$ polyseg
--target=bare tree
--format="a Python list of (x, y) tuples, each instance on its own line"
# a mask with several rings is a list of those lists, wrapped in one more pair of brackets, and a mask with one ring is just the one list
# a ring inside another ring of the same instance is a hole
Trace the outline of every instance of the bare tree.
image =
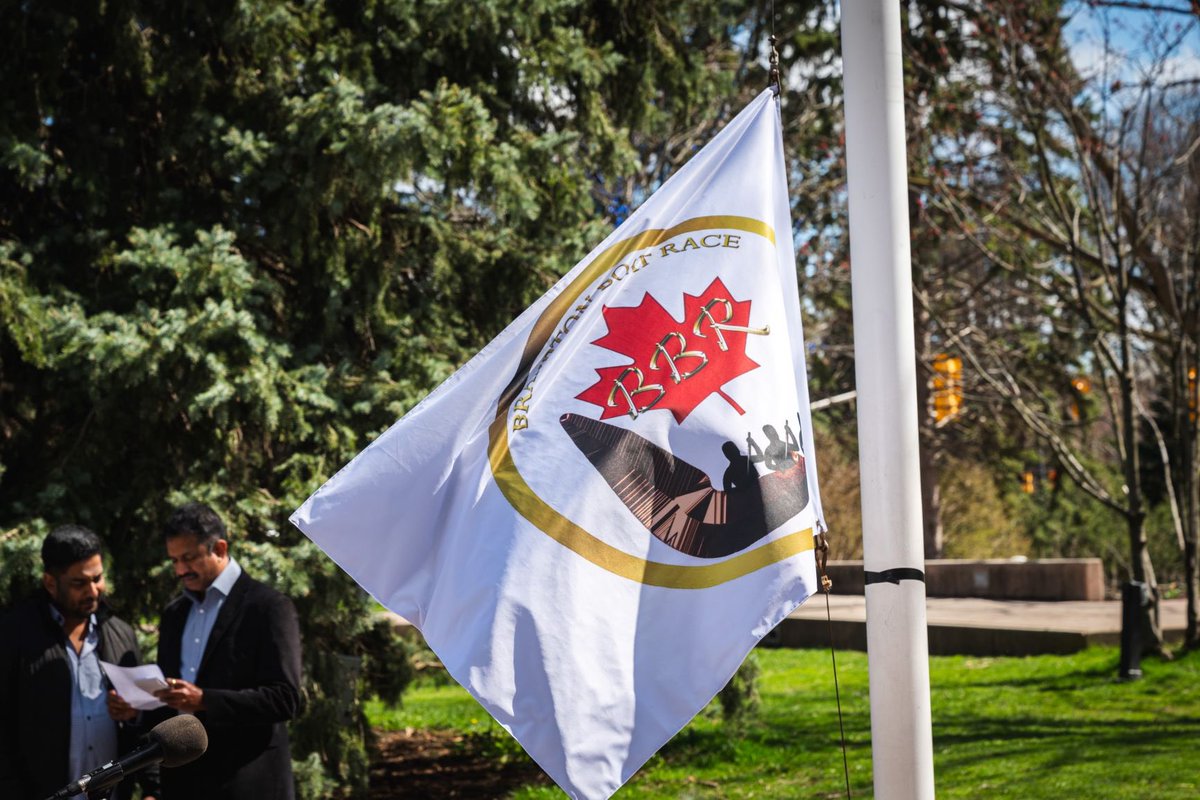
[[(1196, 293), (1195, 105), (1182, 95), (1189, 82), (1163, 80), (1171, 55), (1191, 30), (1186, 26), (1164, 27), (1154, 65), (1131, 87), (1101, 73), (1088, 81), (1076, 73), (1063, 42), (1063, 20), (1050, 8), (1023, 3), (960, 4), (963, 19), (991, 42), (987, 75), (995, 82), (982, 92), (978, 111), (985, 124), (956, 152), (965, 168), (956, 175), (932, 174), (926, 178), (935, 205), (1006, 283), (1028, 294), (1028, 305), (1048, 313), (1038, 332), (1046, 342), (1064, 334), (1082, 334), (1083, 350), (1067, 349), (1057, 375), (1036, 365), (996, 327), (934, 315), (935, 320), (963, 349), (980, 377), (1056, 455), (1065, 472), (1087, 493), (1125, 519), (1130, 579), (1146, 585), (1151, 601), (1142, 620), (1152, 649), (1162, 649), (1157, 610), (1158, 588), (1146, 540), (1141, 441), (1144, 429), (1155, 432), (1174, 494), (1189, 597), (1189, 642), (1195, 642), (1197, 460), (1194, 394), (1198, 327)], [(1106, 411), (1093, 420), (1063, 411), (1079, 409), (1069, 368), (1087, 371)], [(1107, 439), (1122, 479), (1115, 485), (1093, 461), (1101, 433)], [(1146, 409), (1167, 406), (1170, 441)]]

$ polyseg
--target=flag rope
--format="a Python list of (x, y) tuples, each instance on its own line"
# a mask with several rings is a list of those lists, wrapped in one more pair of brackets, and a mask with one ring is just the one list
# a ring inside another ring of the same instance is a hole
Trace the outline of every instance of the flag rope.
[(821, 591), (825, 595), (835, 696), (839, 724), (840, 740), (843, 762), (846, 797), (851, 800), (851, 790), (843, 715), (840, 700), (840, 691), (838, 679), (830, 601), (829, 597), (832, 589), (832, 580), (828, 577), (826, 569), (829, 547), (824, 531), (820, 531), (816, 536), (814, 551)]
[(775, 96), (779, 97), (781, 93), (780, 75), (779, 66), (779, 55), (776, 46), (778, 40), (773, 31), (769, 38), (770, 47), (768, 87), (772, 90)]
[[(818, 528), (814, 536), (814, 555), (819, 578), (820, 590), (825, 596), (835, 697), (838, 718), (846, 796), (848, 800), (852, 798), (843, 714), (841, 707), (830, 599), (832, 584), (826, 569), (829, 547), (825, 532), (824, 519), (818, 521)], [(775, 0), (771, 0), (771, 22), (768, 87), (772, 90), (781, 110), (782, 93), (777, 45), (778, 40), (775, 31)]]

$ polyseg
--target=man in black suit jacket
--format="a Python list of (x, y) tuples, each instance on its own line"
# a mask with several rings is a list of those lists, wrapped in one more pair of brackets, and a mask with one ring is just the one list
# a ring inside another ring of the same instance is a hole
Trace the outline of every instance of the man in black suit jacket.
[(189, 765), (161, 771), (163, 800), (293, 800), (294, 790), (286, 722), (297, 714), (300, 703), (301, 652), (298, 620), (290, 599), (245, 574), (229, 554), (224, 524), (212, 509), (195, 502), (175, 510), (164, 531), (167, 552), (185, 592), (165, 608), (161, 619), (158, 661), (170, 686), (157, 694), (175, 711), (195, 714), (206, 727), (209, 741), (207, 753)]

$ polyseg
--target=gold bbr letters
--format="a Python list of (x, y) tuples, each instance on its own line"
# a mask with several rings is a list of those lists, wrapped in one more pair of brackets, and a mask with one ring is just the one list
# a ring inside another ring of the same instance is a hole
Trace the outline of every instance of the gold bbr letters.
[[(673, 331), (667, 334), (657, 345), (649, 363), (650, 369), (659, 369), (658, 363), (660, 354), (666, 357), (673, 381), (677, 384), (699, 372), (708, 362), (708, 355), (701, 351), (686, 351), (686, 338), (682, 334)], [(681, 374), (678, 370), (676, 365), (677, 361), (684, 358), (699, 358), (702, 362), (692, 370)], [(673, 339), (678, 340), (680, 352), (672, 356), (666, 349), (666, 344)]]
[[(646, 365), (651, 370), (660, 370), (664, 358), (673, 383), (679, 384), (701, 371), (709, 362), (709, 354), (702, 349), (689, 349), (689, 342), (682, 333), (671, 330), (655, 346)], [(607, 400), (608, 407), (616, 408), (618, 395), (623, 397), (629, 409), (627, 413), (633, 419), (656, 405), (666, 393), (666, 387), (659, 383), (647, 384), (643, 371), (636, 364), (625, 368), (614, 381)], [(701, 339), (707, 339), (708, 335), (702, 330), (702, 323), (707, 322), (720, 351), (729, 351), (729, 346), (723, 332), (734, 331), (756, 335), (770, 335), (769, 325), (758, 328), (728, 324), (733, 317), (733, 304), (726, 298), (714, 298), (701, 309), (692, 326), (692, 334)], [(655, 397), (648, 403), (639, 407), (633, 398), (646, 392), (656, 392)], [(682, 373), (677, 365), (682, 359), (694, 359), (700, 362), (693, 367)], [(637, 386), (631, 391), (625, 384), (625, 379), (631, 375), (637, 378)], [(672, 341), (678, 345), (678, 351), (673, 354), (667, 347)], [(713, 315), (715, 308), (720, 319)]]
[[(619, 390), (624, 397), (629, 407), (629, 416), (635, 420), (639, 414), (653, 407), (665, 395), (665, 388), (660, 384), (654, 384), (646, 385), (644, 375), (641, 370), (633, 366), (629, 366), (614, 380), (614, 384), (607, 401), (608, 407), (616, 407), (616, 395)], [(655, 398), (645, 405), (639, 408), (634, 401), (634, 396), (651, 391), (657, 391)], [(636, 375), (638, 383), (637, 387), (631, 392), (624, 384), (624, 379), (631, 374)]]
[[(724, 331), (735, 331), (757, 335), (767, 335), (771, 332), (769, 326), (754, 328), (727, 324), (733, 315), (732, 305), (728, 299), (722, 298), (715, 298), (704, 306), (697, 318), (693, 327), (693, 333), (702, 338), (708, 338), (705, 334), (701, 332), (701, 322), (708, 320), (711, 330), (715, 333), (718, 345), (721, 351), (725, 351), (729, 349), (723, 334)], [(720, 303), (725, 315), (721, 321), (717, 321), (712, 315), (710, 310)]]

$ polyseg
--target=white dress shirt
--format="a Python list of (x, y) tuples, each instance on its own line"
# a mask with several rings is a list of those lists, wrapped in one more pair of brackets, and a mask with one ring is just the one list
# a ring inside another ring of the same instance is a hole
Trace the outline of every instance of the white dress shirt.
[(203, 600), (195, 593), (185, 589), (184, 593), (192, 602), (183, 630), (180, 653), (181, 678), (194, 684), (207, 643), (219, 612), (234, 584), (243, 572), (240, 566), (232, 557), (226, 566), (204, 593)]

